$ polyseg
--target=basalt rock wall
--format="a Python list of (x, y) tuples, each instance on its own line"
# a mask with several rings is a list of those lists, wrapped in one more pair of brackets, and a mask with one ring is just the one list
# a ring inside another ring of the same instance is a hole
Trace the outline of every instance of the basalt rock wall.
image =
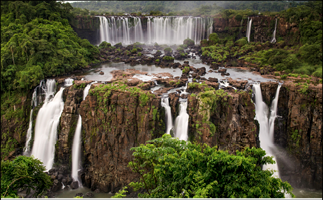
[[(284, 181), (288, 181), (293, 186), (299, 188), (311, 188), (322, 189), (322, 84), (315, 86), (310, 84), (307, 90), (301, 90), (303, 86), (297, 86), (292, 83), (286, 83), (282, 85), (279, 95), (277, 116), (275, 123), (274, 139), (276, 144), (281, 148), (281, 155), (278, 159), (278, 164), (281, 177)], [(264, 99), (268, 106), (270, 106), (269, 101), (275, 97), (276, 90), (278, 85), (271, 82), (261, 83), (262, 94)]]
[[(112, 90), (108, 93), (100, 93), (100, 96), (91, 95), (91, 88), (90, 93), (87, 97), (81, 104), (80, 111), (83, 121), (83, 130), (82, 137), (84, 148), (84, 153), (85, 159), (83, 163), (85, 167), (83, 179), (84, 185), (94, 190), (98, 189), (103, 192), (116, 192), (123, 186), (139, 178), (136, 174), (132, 173), (127, 166), (132, 159), (132, 153), (131, 148), (144, 144), (149, 140), (159, 137), (163, 134), (165, 129), (164, 118), (164, 111), (161, 106), (159, 98), (150, 98), (145, 105), (140, 104), (139, 96), (135, 96), (128, 92), (124, 92)], [(106, 99), (101, 101), (101, 95)], [(97, 87), (95, 84), (91, 87)]]
[(100, 22), (98, 17), (90, 16), (78, 16), (74, 18), (73, 17), (70, 21), (70, 24), (73, 29), (77, 34), (80, 38), (89, 40), (90, 43), (94, 45), (96, 45), (100, 43)]
[[(277, 17), (276, 41), (281, 36), (287, 44), (291, 45), (295, 43), (299, 42), (299, 29), (296, 23), (289, 23), (283, 18), (276, 16), (259, 16), (250, 16), (249, 20), (252, 19), (252, 23), (250, 37), (250, 42), (264, 42), (271, 41), (275, 27), (275, 22)], [(228, 36), (234, 36), (236, 40), (242, 37), (246, 37), (247, 24), (248, 20), (247, 18), (244, 18), (238, 21), (235, 17), (230, 18), (226, 18), (218, 16), (214, 19), (213, 28), (213, 32), (217, 33), (220, 38), (224, 38)]]

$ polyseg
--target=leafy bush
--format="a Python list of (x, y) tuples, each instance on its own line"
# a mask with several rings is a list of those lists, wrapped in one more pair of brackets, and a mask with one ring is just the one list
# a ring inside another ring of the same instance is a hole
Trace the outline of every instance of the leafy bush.
[(125, 187), (121, 189), (113, 196), (110, 198), (122, 198), (126, 196), (124, 193), (128, 193), (127, 192), (126, 188), (127, 189), (126, 185)]
[(240, 39), (235, 42), (235, 44), (239, 46), (240, 47), (241, 47), (247, 44), (248, 42), (247, 38), (245, 37), (244, 37)]
[(174, 59), (174, 57), (169, 56), (165, 56), (164, 55), (163, 60), (168, 61), (173, 61)]
[(32, 157), (18, 156), (12, 161), (1, 161), (1, 197), (17, 197), (17, 189), (27, 189), (27, 194), (29, 194), (32, 188), (35, 192), (34, 197), (37, 197), (51, 187), (52, 183), (50, 177), (44, 172), (45, 168), (39, 160)]
[(314, 71), (312, 75), (319, 78), (322, 78), (322, 66), (320, 67), (318, 67), (315, 72)]
[(235, 16), (235, 19), (240, 22), (242, 20), (242, 16), (239, 14)]
[(171, 54), (173, 50), (169, 47), (168, 47), (164, 49), (165, 54)]
[(218, 43), (219, 39), (218, 35), (216, 34), (218, 33), (211, 33), (209, 36), (209, 44), (212, 45)]
[(272, 177), (273, 172), (266, 170), (262, 170), (261, 166), (268, 163), (275, 163), (271, 157), (265, 157), (265, 151), (261, 149), (251, 148), (247, 148), (240, 152), (236, 150), (236, 155), (230, 155), (227, 151), (217, 150), (217, 147), (210, 147), (206, 144), (194, 144), (173, 138), (169, 134), (165, 134), (161, 137), (147, 142), (147, 144), (132, 148), (134, 159), (128, 166), (132, 171), (141, 175), (140, 182), (133, 182), (129, 184), (134, 190), (145, 189), (146, 193), (137, 195), (142, 198), (170, 198), (174, 197), (199, 198), (258, 198), (273, 198), (284, 197), (284, 191), (294, 196), (291, 192), (292, 188), (289, 183), (283, 182), (278, 178)]
[(191, 39), (188, 38), (183, 41), (184, 46), (186, 44), (188, 47), (196, 45), (195, 44), (195, 42)]
[(137, 48), (133, 48), (131, 51), (132, 55), (133, 54), (137, 53)]
[(310, 45), (306, 44), (301, 47), (300, 46), (299, 53), (301, 58), (300, 59), (305, 62), (309, 64), (314, 65), (318, 64), (322, 65), (322, 48), (321, 43), (317, 43)]
[(99, 45), (99, 49), (103, 49), (111, 47), (111, 44), (105, 41), (104, 41)]
[(179, 47), (176, 49), (178, 52), (183, 52), (185, 50), (183, 48)]

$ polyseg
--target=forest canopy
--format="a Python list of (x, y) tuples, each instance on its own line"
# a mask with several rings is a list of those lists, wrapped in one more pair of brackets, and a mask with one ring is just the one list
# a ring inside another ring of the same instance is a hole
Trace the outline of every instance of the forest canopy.
[(70, 25), (68, 19), (73, 15), (69, 12), (74, 8), (68, 4), (52, 1), (1, 1), (1, 92), (9, 91), (29, 89), (36, 86), (40, 80), (46, 77), (61, 75), (87, 65), (94, 60), (94, 56), (99, 52), (97, 47), (90, 44), (88, 40), (79, 38)]

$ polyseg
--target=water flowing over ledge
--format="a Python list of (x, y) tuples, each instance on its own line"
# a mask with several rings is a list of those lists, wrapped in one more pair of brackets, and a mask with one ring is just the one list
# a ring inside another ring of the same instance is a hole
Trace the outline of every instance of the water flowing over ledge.
[(148, 44), (152, 44), (156, 43), (161, 44), (182, 44), (184, 39), (189, 38), (194, 40), (195, 44), (199, 44), (202, 39), (207, 39), (212, 32), (213, 24), (212, 18), (190, 17), (147, 17), (147, 24), (144, 25), (143, 19), (139, 17), (115, 17), (107, 18), (102, 16), (98, 16), (100, 19), (100, 44), (104, 41), (114, 44), (121, 42), (123, 44), (128, 45), (137, 42)]

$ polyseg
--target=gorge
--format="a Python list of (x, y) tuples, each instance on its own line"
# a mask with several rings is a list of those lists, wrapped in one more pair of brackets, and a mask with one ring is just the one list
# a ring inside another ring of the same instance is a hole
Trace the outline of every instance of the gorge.
[[(133, 148), (148, 144), (148, 141), (162, 137), (165, 133), (184, 141), (210, 146), (234, 155), (239, 151), (254, 147), (265, 150), (267, 156), (273, 156), (275, 164), (261, 165), (262, 170), (277, 170), (273, 175), (289, 183), (295, 189), (322, 190), (322, 77), (316, 76), (314, 72), (322, 66), (312, 65), (311, 74), (297, 73), (305, 66), (293, 61), (297, 58), (303, 62), (303, 52), (309, 44), (302, 44), (300, 38), (305, 37), (299, 26), (278, 15), (258, 15), (226, 17), (222, 16), (205, 17), (181, 16), (144, 16), (128, 15), (116, 16), (106, 15), (78, 16), (69, 21), (70, 25), (87, 46), (94, 45), (98, 54), (80, 49), (74, 52), (79, 54), (93, 55), (95, 62), (62, 74), (43, 77), (36, 87), (21, 90), (20, 100), (7, 102), (2, 107), (14, 110), (1, 115), (2, 143), (8, 150), (2, 152), (3, 160), (12, 160), (19, 155), (32, 156), (42, 161), (53, 184), (42, 196), (57, 197), (59, 193), (84, 187), (86, 191), (91, 190), (87, 197), (97, 196), (91, 193), (115, 193), (132, 182), (139, 181), (141, 177), (129, 168), (129, 162), (134, 161)], [(56, 46), (61, 49), (72, 44), (59, 40)], [(128, 197), (138, 197), (138, 193), (129, 188)], [(71, 56), (62, 61), (68, 61), (72, 55), (62, 50), (57, 53)], [(19, 59), (9, 52), (8, 60), (12, 61)], [(47, 70), (54, 70), (47, 65), (37, 64)], [(27, 198), (32, 196), (19, 191), (20, 195)], [(282, 67), (282, 60), (291, 62)], [(87, 63), (80, 58), (78, 63)], [(297, 55), (296, 47), (301, 49)], [(290, 68), (288, 64), (299, 67)]]

